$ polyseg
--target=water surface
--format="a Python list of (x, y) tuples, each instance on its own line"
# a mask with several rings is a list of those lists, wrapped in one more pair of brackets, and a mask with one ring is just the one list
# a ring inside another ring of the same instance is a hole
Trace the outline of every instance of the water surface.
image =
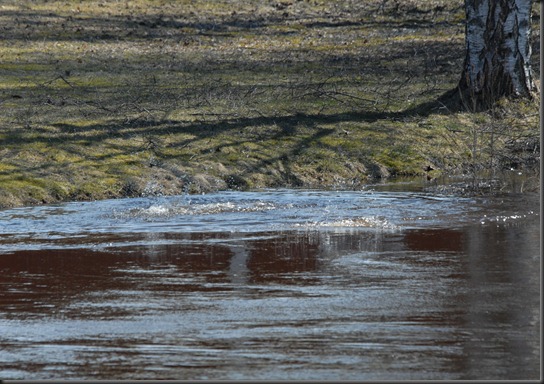
[(434, 195), (411, 189), (376, 187), (363, 191), (274, 190), (83, 202), (0, 211), (0, 379), (267, 379), (308, 380), (540, 379), (540, 302), (539, 195), (524, 194), (479, 198)]

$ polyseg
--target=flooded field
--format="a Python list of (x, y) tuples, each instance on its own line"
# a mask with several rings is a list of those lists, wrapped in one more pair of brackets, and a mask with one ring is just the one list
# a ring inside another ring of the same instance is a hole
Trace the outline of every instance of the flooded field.
[(271, 190), (71, 203), (0, 211), (0, 379), (262, 379), (309, 380), (540, 379), (540, 202), (536, 193), (470, 198), (430, 194), (409, 188), (375, 187), (362, 191)]

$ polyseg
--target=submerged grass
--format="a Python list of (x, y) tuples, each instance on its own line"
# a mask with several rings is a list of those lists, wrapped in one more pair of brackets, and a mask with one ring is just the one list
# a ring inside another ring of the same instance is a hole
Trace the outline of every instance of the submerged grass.
[[(462, 1), (292, 1), (199, 1), (138, 0), (129, 2), (29, 0), (6, 0), (1, 5), (0, 22), (4, 28), (0, 48), (0, 208), (65, 200), (209, 191), (214, 189), (283, 186), (329, 187), (355, 187), (377, 178), (405, 175), (435, 175), (439, 172), (472, 172), (481, 168), (521, 167), (532, 160), (530, 145), (538, 135), (538, 103), (506, 101), (489, 113), (471, 114), (419, 108), (457, 85), (464, 53), (464, 13)], [(534, 36), (534, 70), (538, 69), (538, 36)], [(535, 8), (535, 27), (540, 16)]]

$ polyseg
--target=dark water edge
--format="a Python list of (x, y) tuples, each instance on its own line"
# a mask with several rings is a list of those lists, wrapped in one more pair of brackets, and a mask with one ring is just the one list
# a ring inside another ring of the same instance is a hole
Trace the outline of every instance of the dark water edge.
[[(78, 236), (50, 249), (15, 248), (0, 256), (0, 379), (64, 379), (353, 380), (503, 380), (540, 379), (540, 231), (538, 214), (522, 217), (521, 213), (538, 210), (538, 195), (525, 195), (492, 202), (504, 215), (469, 220), (472, 210), (462, 224), (410, 226), (404, 229), (330, 227), (260, 231), (169, 232), (91, 233), (80, 239), (85, 246), (78, 247)], [(91, 247), (89, 237), (102, 247)]]

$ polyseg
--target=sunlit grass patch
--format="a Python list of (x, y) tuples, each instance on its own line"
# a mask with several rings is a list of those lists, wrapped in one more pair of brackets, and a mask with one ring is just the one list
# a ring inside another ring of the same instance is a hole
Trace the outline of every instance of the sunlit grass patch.
[[(377, 177), (423, 174), (428, 164), (439, 170), (460, 170), (497, 158), (512, 137), (506, 138), (505, 124), (516, 128), (515, 140), (529, 136), (538, 109), (535, 103), (502, 106), (493, 114), (467, 115), (438, 110), (419, 116), (418, 108), (456, 86), (463, 59), (463, 2), (430, 1), (384, 2), (380, 0), (359, 2), (313, 0), (288, 2), (183, 0), (87, 1), (5, 0), (0, 17), (5, 37), (0, 43), (0, 141), (0, 206), (63, 200), (207, 191), (212, 188), (286, 186), (355, 186)], [(473, 138), (484, 148), (476, 152)]]

